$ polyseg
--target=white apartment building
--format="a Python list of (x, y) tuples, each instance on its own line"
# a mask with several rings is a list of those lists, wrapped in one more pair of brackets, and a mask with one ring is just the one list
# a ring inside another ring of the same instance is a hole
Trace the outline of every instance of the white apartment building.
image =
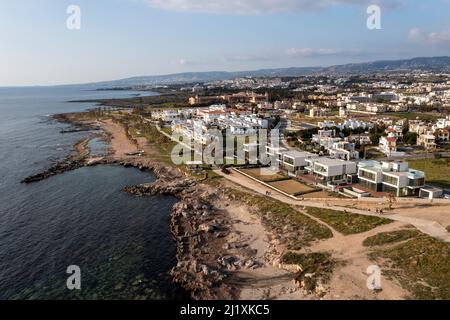
[(387, 162), (381, 162), (370, 160), (368, 161), (362, 161), (358, 163), (358, 178), (361, 185), (373, 191), (389, 193), (397, 197), (418, 195), (420, 190), (425, 184), (425, 172), (410, 169), (408, 163), (399, 161)]
[(450, 116), (448, 116), (444, 119), (438, 119), (436, 123), (433, 127), (433, 131), (435, 131), (439, 129), (444, 129), (450, 127)]
[(335, 131), (333, 130), (320, 130), (319, 129), (318, 134), (312, 136), (312, 142), (320, 145), (327, 149), (328, 149), (332, 148), (333, 144), (341, 141), (341, 138), (337, 137), (335, 137)]
[(309, 164), (305, 168), (310, 174), (316, 177), (325, 182), (343, 182), (347, 181), (349, 175), (357, 174), (357, 166), (356, 162), (322, 157), (318, 157), (304, 160)]
[(165, 110), (167, 111), (153, 112), (152, 115), (153, 116), (151, 116), (153, 120), (161, 120), (165, 122), (166, 123), (170, 123), (173, 121), (178, 120), (180, 119), (180, 115), (178, 111), (172, 110)]
[(359, 159), (359, 152), (355, 150), (355, 143), (353, 143), (346, 141), (342, 141), (334, 143), (332, 148), (328, 150), (330, 157), (336, 159), (348, 160)]
[(286, 151), (282, 153), (281, 167), (287, 171), (291, 175), (297, 175), (301, 171), (305, 169), (308, 164), (307, 159), (317, 158), (318, 155), (311, 153), (307, 152), (303, 152), (292, 150), (294, 151)]
[(251, 142), (253, 143), (246, 143), (243, 145), (243, 149), (245, 154), (245, 159), (246, 163), (251, 164), (257, 164), (260, 160), (260, 144), (256, 142)]

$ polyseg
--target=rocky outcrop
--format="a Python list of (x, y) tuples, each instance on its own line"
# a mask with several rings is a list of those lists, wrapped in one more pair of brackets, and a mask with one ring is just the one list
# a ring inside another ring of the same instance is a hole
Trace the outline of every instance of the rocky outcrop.
[(236, 289), (228, 285), (225, 280), (230, 276), (229, 271), (222, 263), (222, 257), (227, 256), (228, 252), (225, 248), (225, 238), (229, 233), (229, 224), (228, 217), (211, 205), (216, 196), (207, 190), (195, 180), (186, 177), (178, 170), (158, 164), (144, 163), (137, 164), (132, 161), (122, 164), (126, 166), (134, 166), (142, 170), (152, 170), (157, 178), (157, 182), (127, 187), (123, 191), (139, 196), (151, 196), (159, 194), (176, 196), (180, 201), (172, 207), (171, 229), (177, 245), (177, 265), (170, 271), (175, 283), (190, 291), (193, 299), (232, 299), (237, 297)]
[(89, 155), (89, 150), (87, 146), (90, 139), (83, 139), (76, 143), (74, 147), (76, 151), (76, 155), (71, 155), (65, 159), (57, 162), (47, 169), (37, 174), (29, 176), (21, 181), (21, 183), (25, 183), (27, 184), (44, 180), (50, 177), (80, 168), (85, 166)]
[(49, 168), (44, 171), (34, 175), (32, 175), (22, 180), (21, 183), (25, 183), (27, 184), (44, 180), (50, 177), (70, 171), (75, 170), (84, 166), (85, 166), (85, 158), (70, 158), (65, 160), (58, 162)]

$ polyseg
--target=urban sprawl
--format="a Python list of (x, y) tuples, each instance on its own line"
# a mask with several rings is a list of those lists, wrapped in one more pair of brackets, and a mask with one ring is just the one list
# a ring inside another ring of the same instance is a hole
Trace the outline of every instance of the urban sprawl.
[[(170, 128), (171, 133), (183, 136), (183, 141), (189, 141), (189, 146), (200, 145), (205, 148), (209, 141), (217, 141), (217, 131), (223, 135), (224, 151), (224, 163), (237, 169), (265, 167), (269, 158), (273, 163), (266, 172), (282, 174), (299, 182), (342, 194), (349, 197), (413, 196), (431, 199), (449, 197), (444, 189), (428, 184), (424, 172), (410, 168), (407, 158), (438, 157), (448, 154), (450, 121), (448, 110), (450, 106), (450, 79), (447, 75), (425, 74), (397, 75), (380, 79), (376, 76), (365, 79), (361, 77), (339, 78), (308, 77), (297, 79), (265, 79), (246, 78), (182, 87), (180, 91), (193, 92), (188, 101), (190, 108), (154, 110), (147, 120), (155, 123), (161, 128)], [(280, 132), (278, 142), (271, 136), (261, 136), (261, 132), (272, 131)], [(212, 90), (241, 91), (216, 95), (201, 95)], [(187, 162), (199, 166), (204, 159), (200, 158), (200, 162)]]

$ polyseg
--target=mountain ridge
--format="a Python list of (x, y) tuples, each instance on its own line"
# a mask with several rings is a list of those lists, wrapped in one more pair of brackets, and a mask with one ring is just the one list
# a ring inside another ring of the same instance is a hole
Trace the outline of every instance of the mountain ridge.
[(392, 60), (381, 60), (369, 62), (344, 64), (326, 67), (297, 67), (264, 69), (232, 72), (224, 71), (191, 72), (177, 73), (164, 75), (131, 77), (117, 80), (98, 82), (87, 84), (88, 85), (103, 87), (122, 87), (144, 85), (156, 86), (161, 85), (177, 84), (199, 82), (208, 82), (222, 80), (228, 80), (241, 77), (293, 77), (309, 75), (356, 75), (366, 73), (395, 72), (430, 71), (444, 73), (450, 73), (450, 56), (442, 56), (438, 57), (419, 57), (410, 59)]

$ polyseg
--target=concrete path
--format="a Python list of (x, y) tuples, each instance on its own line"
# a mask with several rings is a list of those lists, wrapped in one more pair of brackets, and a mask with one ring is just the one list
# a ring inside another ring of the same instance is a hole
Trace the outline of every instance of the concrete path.
[[(395, 214), (386, 214), (382, 215), (383, 218), (387, 218), (392, 220), (410, 224), (412, 225), (422, 232), (431, 236), (432, 237), (442, 241), (450, 243), (450, 234), (442, 225), (435, 221), (402, 216), (394, 213)], [(331, 205), (328, 203), (332, 201), (324, 199), (323, 201), (316, 200), (312, 201), (308, 200), (295, 200), (277, 192), (272, 192), (270, 197), (277, 200), (292, 205), (310, 207), (331, 209), (337, 211), (348, 212), (363, 215), (380, 217), (380, 214), (367, 211)], [(232, 182), (264, 195), (266, 195), (268, 188), (234, 171), (228, 175), (223, 173), (219, 170), (215, 170), (214, 172)]]

